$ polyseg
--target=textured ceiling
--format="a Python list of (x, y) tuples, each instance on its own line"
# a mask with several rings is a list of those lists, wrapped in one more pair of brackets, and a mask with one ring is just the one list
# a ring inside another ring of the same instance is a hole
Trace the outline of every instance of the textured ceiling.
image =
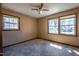
[(20, 13), (30, 16), (37, 18), (38, 18), (50, 15), (56, 13), (64, 11), (70, 9), (75, 8), (79, 6), (79, 3), (44, 3), (43, 9), (44, 8), (49, 9), (49, 11), (43, 11), (42, 15), (41, 13), (40, 15), (37, 11), (33, 10), (30, 9), (35, 8), (37, 8), (34, 6), (39, 6), (41, 4), (39, 3), (4, 3), (1, 5), (5, 8), (7, 8)]

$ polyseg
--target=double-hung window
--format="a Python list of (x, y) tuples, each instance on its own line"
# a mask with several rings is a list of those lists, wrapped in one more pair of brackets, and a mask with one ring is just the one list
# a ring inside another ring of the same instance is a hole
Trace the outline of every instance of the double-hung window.
[(76, 35), (76, 15), (72, 15), (68, 16), (60, 17), (60, 34), (72, 35)]
[(19, 18), (14, 16), (4, 15), (3, 16), (3, 30), (19, 30)]
[(52, 19), (49, 19), (48, 22), (48, 30), (49, 28), (48, 32), (54, 34), (59, 34), (72, 35), (76, 35), (76, 28), (77, 30), (76, 25), (77, 27), (76, 20), (76, 16), (78, 15), (74, 14), (72, 15), (70, 15), (56, 18)]
[(48, 27), (49, 25), (49, 33), (59, 34), (58, 33), (58, 18), (53, 18), (55, 19), (51, 19), (47, 22), (49, 22), (48, 25), (49, 23)]

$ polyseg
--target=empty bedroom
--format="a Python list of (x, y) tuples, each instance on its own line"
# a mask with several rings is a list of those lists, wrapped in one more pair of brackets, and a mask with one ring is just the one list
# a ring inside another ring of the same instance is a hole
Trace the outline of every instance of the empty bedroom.
[(1, 36), (2, 34), (2, 38), (0, 40), (2, 40), (1, 44), (2, 46), (3, 51), (2, 54), (4, 56), (79, 56), (79, 3), (2, 3), (1, 13), (2, 15), (2, 33), (0, 33)]

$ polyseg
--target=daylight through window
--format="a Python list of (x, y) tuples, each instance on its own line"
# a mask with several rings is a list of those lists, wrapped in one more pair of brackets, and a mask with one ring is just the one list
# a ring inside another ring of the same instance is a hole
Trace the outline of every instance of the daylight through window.
[(49, 29), (49, 33), (57, 34), (61, 34), (72, 35), (76, 35), (76, 14), (73, 15), (65, 16), (53, 19), (49, 19), (48, 22)]
[(56, 19), (50, 19), (49, 22), (49, 33), (59, 34), (58, 33), (58, 18), (54, 18)]
[(3, 30), (18, 30), (19, 28), (19, 18), (17, 17), (5, 15), (3, 15)]
[(69, 15), (71, 16), (61, 17), (60, 20), (60, 33), (62, 34), (75, 35), (76, 35), (75, 30), (76, 32), (76, 15)]

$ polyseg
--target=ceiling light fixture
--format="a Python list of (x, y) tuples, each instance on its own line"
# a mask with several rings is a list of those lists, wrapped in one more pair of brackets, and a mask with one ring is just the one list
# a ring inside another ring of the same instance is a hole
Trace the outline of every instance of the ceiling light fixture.
[(44, 4), (42, 2), (41, 5), (36, 8), (32, 8), (32, 10), (36, 10), (39, 14), (42, 14), (44, 10), (45, 11), (50, 11), (48, 9), (44, 8)]
[(39, 11), (39, 14), (42, 14), (42, 11)]

